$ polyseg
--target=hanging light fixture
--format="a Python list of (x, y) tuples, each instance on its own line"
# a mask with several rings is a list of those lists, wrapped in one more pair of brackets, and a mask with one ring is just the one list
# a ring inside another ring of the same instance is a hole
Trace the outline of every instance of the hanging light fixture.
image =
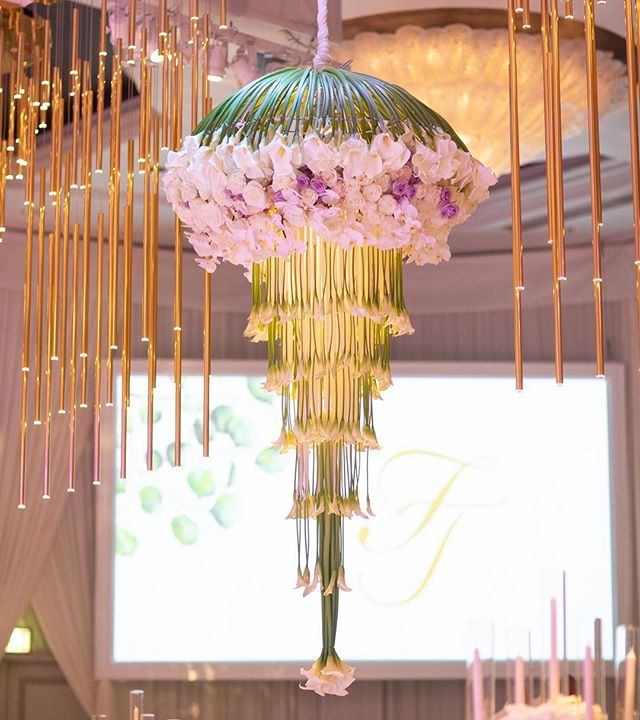
[[(508, 106), (509, 39), (503, 15), (501, 27), (474, 27), (461, 23), (424, 27), (405, 25), (391, 33), (361, 32), (338, 46), (334, 53), (339, 62), (351, 60), (353, 70), (373, 74), (391, 83), (400, 84), (418, 98), (444, 115), (456, 128), (472, 153), (499, 176), (510, 172), (509, 145), (504, 141), (509, 132)], [(520, 142), (521, 163), (525, 164), (542, 159), (545, 151), (543, 76), (539, 39), (536, 34), (524, 32), (518, 38), (518, 75), (520, 86), (519, 102), (521, 111)], [(559, 37), (561, 64), (560, 80), (563, 99), (562, 127), (564, 138), (572, 138), (586, 130), (588, 119), (586, 81), (587, 57), (584, 41), (581, 37)], [(598, 69), (597, 84), (603, 115), (625, 106), (625, 63), (614, 58), (611, 50), (596, 50)]]
[(216, 107), (200, 124), (178, 153), (169, 153), (163, 187), (206, 271), (213, 272), (221, 260), (243, 265), (251, 272), (253, 307), (245, 334), (253, 341), (268, 342), (267, 388), (282, 397), (282, 428), (276, 447), (297, 452), (296, 473), (290, 518), (296, 520), (298, 549), (297, 584), (305, 595), (318, 588), (322, 597), (322, 653), (310, 670), (303, 670), (307, 688), (321, 694), (344, 694), (353, 679), (353, 669), (342, 663), (336, 651), (339, 592), (349, 590), (345, 577), (343, 535), (344, 518), (372, 515), (369, 493), (363, 488), (368, 452), (379, 447), (373, 420), (373, 402), (391, 384), (390, 343), (393, 337), (413, 332), (403, 297), (403, 260), (436, 264), (449, 257), (447, 235), (487, 197), (494, 174), (472, 158), (447, 122), (404, 90), (375, 78), (333, 67), (328, 52), (325, 2), (319, 1), (319, 40), (313, 67), (282, 69), (256, 80)]

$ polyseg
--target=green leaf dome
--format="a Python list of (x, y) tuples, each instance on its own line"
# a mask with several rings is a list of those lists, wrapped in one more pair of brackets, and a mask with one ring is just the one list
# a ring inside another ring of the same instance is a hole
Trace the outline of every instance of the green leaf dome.
[(387, 131), (396, 137), (411, 129), (416, 136), (423, 140), (443, 132), (449, 134), (462, 150), (467, 148), (448, 123), (437, 113), (402, 88), (371, 76), (329, 66), (319, 68), (307, 67), (284, 68), (261, 77), (242, 88), (214, 108), (210, 114), (195, 128), (194, 134), (204, 133), (200, 144), (210, 144), (213, 138), (223, 141), (233, 137), (246, 141), (253, 149), (279, 132), (295, 141), (309, 132), (315, 131), (335, 140), (356, 136), (370, 140), (373, 135)]

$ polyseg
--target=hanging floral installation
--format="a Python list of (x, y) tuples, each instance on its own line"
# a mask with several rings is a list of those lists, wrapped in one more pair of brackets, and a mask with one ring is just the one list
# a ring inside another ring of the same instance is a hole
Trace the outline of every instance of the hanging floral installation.
[(292, 506), (288, 517), (296, 520), (298, 556), (296, 585), (305, 596), (318, 589), (322, 604), (322, 653), (310, 669), (303, 669), (304, 688), (323, 694), (345, 695), (354, 678), (354, 669), (341, 661), (336, 650), (339, 592), (348, 591), (344, 563), (344, 518), (373, 515), (366, 479), (367, 453), (379, 447), (373, 421), (373, 401), (391, 384), (390, 343), (392, 337), (414, 333), (403, 297), (403, 261), (434, 265), (450, 258), (449, 231), (469, 217), (496, 181), (492, 172), (474, 159), (445, 120), (402, 89), (368, 76), (333, 67), (327, 54), (326, 11), (320, 2), (318, 51), (312, 67), (282, 69), (256, 80), (213, 109), (178, 151), (169, 153), (163, 187), (197, 255), (197, 262), (211, 274), (222, 260), (244, 266), (252, 283), (253, 306), (245, 333), (253, 342), (268, 342), (267, 389), (282, 395), (282, 430), (275, 444), (283, 451), (295, 450), (297, 457)]

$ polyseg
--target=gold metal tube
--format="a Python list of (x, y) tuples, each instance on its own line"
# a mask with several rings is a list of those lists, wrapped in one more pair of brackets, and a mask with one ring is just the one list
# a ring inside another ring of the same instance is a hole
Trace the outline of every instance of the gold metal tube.
[(75, 441), (76, 419), (76, 373), (78, 326), (79, 282), (79, 246), (80, 228), (79, 223), (74, 223), (73, 230), (72, 265), (71, 291), (72, 295), (71, 320), (71, 340), (69, 370), (70, 393), (69, 406), (68, 464), (67, 492), (75, 492)]
[(100, 36), (99, 57), (107, 57), (107, 23), (108, 19), (107, 6), (107, 0), (101, 0), (100, 27)]
[(39, 204), (38, 243), (38, 262), (36, 292), (36, 366), (35, 389), (34, 424), (40, 425), (42, 421), (41, 410), (41, 397), (42, 375), (43, 315), (44, 269), (44, 255), (45, 251), (44, 238), (45, 229), (44, 225), (45, 211), (46, 167), (41, 166), (40, 171)]
[(150, 222), (151, 226), (151, 260), (150, 313), (150, 341), (149, 346), (151, 357), (153, 387), (155, 390), (156, 384), (157, 354), (157, 300), (158, 278), (158, 259), (157, 236), (157, 220), (158, 196), (155, 191), (151, 196), (152, 210)]
[(84, 99), (83, 120), (84, 148), (83, 150), (81, 188), (83, 189), (91, 183), (91, 171), (92, 129), (92, 119), (93, 93), (90, 89), (86, 91)]
[(70, 76), (77, 76), (79, 72), (78, 49), (79, 12), (78, 8), (74, 7), (72, 10), (72, 24), (71, 61)]
[(227, 10), (227, 0), (220, 0), (220, 18), (219, 29), (228, 29)]
[(210, 20), (208, 12), (203, 18), (203, 31), (202, 54), (202, 67), (203, 87), (202, 110), (202, 117), (204, 118), (208, 114), (209, 90), (209, 84), (208, 80), (209, 70), (209, 56)]
[(174, 440), (175, 452), (175, 466), (181, 466), (181, 422), (182, 378), (182, 350), (181, 335), (182, 313), (182, 281), (183, 245), (181, 223), (176, 215), (175, 220), (174, 259), (174, 370), (175, 396), (175, 436)]
[[(190, 0), (190, 26), (191, 62), (191, 127), (192, 131), (196, 126), (198, 121), (198, 98), (199, 62), (199, 54), (198, 33), (199, 27), (198, 0)], [(205, 75), (205, 86), (207, 83), (207, 79)]]
[(136, 15), (137, 9), (136, 4), (136, 0), (129, 0), (128, 15), (128, 35), (127, 58), (127, 64), (135, 65), (135, 59), (134, 52), (136, 48)]
[(119, 239), (120, 193), (120, 137), (121, 133), (120, 122), (120, 106), (122, 69), (121, 65), (122, 45), (120, 38), (116, 42), (116, 50), (113, 57), (111, 92), (112, 101), (111, 110), (111, 136), (110, 140), (111, 172), (109, 191), (110, 224), (109, 229), (109, 265), (108, 336), (106, 379), (106, 394), (105, 403), (108, 407), (113, 405), (113, 369), (114, 351), (118, 349), (117, 336), (118, 325), (117, 320), (117, 302)]
[(148, 152), (148, 148), (146, 144), (147, 136), (147, 125), (149, 119), (147, 115), (147, 97), (150, 91), (149, 82), (150, 70), (148, 66), (147, 45), (147, 28), (142, 26), (141, 33), (140, 81), (140, 116), (139, 139), (139, 155), (138, 162), (140, 166), (140, 173), (144, 172), (147, 168), (146, 160)]
[(79, 187), (78, 176), (78, 170), (80, 121), (80, 96), (79, 83), (74, 80), (76, 89), (73, 96), (72, 111), (73, 124), (72, 149), (72, 179), (71, 188), (75, 189)]
[(53, 326), (53, 306), (54, 272), (55, 264), (53, 260), (55, 238), (53, 233), (49, 233), (49, 254), (48, 302), (47, 304), (48, 346), (46, 368), (45, 413), (44, 455), (43, 470), (43, 499), (50, 499), (50, 460), (51, 438), (51, 402), (52, 386), (51, 379), (52, 365), (51, 365)]
[(211, 281), (212, 275), (208, 272), (204, 272), (204, 294), (203, 363), (203, 434), (202, 441), (204, 457), (209, 457), (210, 396), (211, 352)]
[(28, 389), (28, 372), (23, 370), (22, 375), (21, 402), (20, 431), (20, 464), (19, 479), (18, 502), (18, 509), (26, 509), (26, 477), (27, 429), (27, 411)]
[(573, 0), (564, 0), (564, 16), (566, 20), (574, 19)]
[(101, 384), (102, 376), (101, 367), (102, 345), (102, 306), (104, 227), (104, 214), (100, 211), (98, 218), (97, 257), (96, 288), (96, 323), (94, 393), (94, 424), (93, 429), (94, 433), (93, 456), (93, 485), (99, 485), (101, 477), (100, 451), (101, 428)]
[(599, 116), (598, 107), (597, 66), (595, 32), (594, 0), (585, 0), (585, 35), (587, 66), (587, 91), (590, 171), (591, 217), (594, 292), (596, 375), (602, 377), (605, 372), (605, 358), (603, 320), (603, 307), (600, 233), (602, 220), (600, 164)]
[(156, 387), (157, 351), (157, 338), (158, 320), (157, 316), (158, 298), (158, 233), (159, 211), (159, 175), (160, 153), (160, 125), (158, 116), (153, 117), (153, 144), (152, 167), (152, 200), (151, 233), (154, 273), (152, 279), (152, 309), (153, 329), (152, 333), (153, 341), (153, 368), (154, 388)]
[[(25, 254), (25, 274), (23, 304), (23, 336), (22, 359), (22, 372), (29, 372), (30, 360), (31, 309), (32, 293), (33, 240), (34, 208), (33, 201), (30, 201), (27, 210), (27, 230)], [(30, 196), (33, 197), (33, 190)], [(35, 173), (31, 173), (32, 177)]]
[(151, 261), (150, 256), (150, 213), (151, 193), (150, 188), (151, 178), (150, 173), (145, 173), (144, 177), (143, 194), (143, 272), (142, 295), (142, 342), (148, 342), (150, 334), (150, 324), (149, 320), (150, 306), (150, 265)]
[(630, 134), (632, 181), (633, 211), (635, 257), (636, 264), (640, 262), (640, 156), (639, 152), (640, 148), (638, 125), (638, 113), (636, 93), (637, 81), (637, 68), (636, 41), (633, 22), (633, 13), (632, 0), (624, 0), (627, 62), (628, 96), (628, 107)]
[[(547, 195), (549, 236), (552, 247), (552, 284), (554, 327), (554, 344), (556, 375), (556, 382), (562, 385), (563, 379), (561, 291), (560, 282), (560, 259), (558, 233), (560, 223), (558, 219), (560, 198), (556, 195), (557, 183), (557, 134), (554, 129), (557, 116), (555, 105), (554, 79), (554, 58), (550, 43), (553, 38), (553, 29), (550, 22), (548, 0), (541, 0), (541, 22), (543, 53), (543, 78), (544, 90), (545, 134), (547, 177)], [(558, 0), (551, 0), (552, 4)]]
[(523, 383), (522, 323), (521, 318), (521, 293), (524, 289), (522, 222), (521, 201), (520, 153), (519, 132), (519, 104), (517, 70), (517, 44), (514, 0), (508, 0), (509, 66), (510, 133), (511, 167), (512, 240), (513, 272), (514, 309), (515, 317), (514, 348), (516, 383), (516, 389), (522, 390)]
[[(132, 290), (131, 286), (132, 274), (132, 209), (127, 204), (124, 215), (123, 300), (123, 325), (121, 370), (122, 374), (121, 385), (121, 442), (120, 475), (121, 479), (125, 479), (127, 475), (127, 410), (129, 403), (130, 386), (131, 314)], [(131, 169), (133, 166), (133, 142), (129, 140), (129, 162)]]
[(67, 151), (65, 155), (65, 170), (63, 212), (63, 228), (62, 235), (63, 239), (62, 260), (62, 289), (61, 293), (62, 299), (60, 333), (59, 394), (58, 414), (65, 414), (66, 408), (67, 349), (67, 321), (69, 253), (70, 207), (70, 155)]
[(162, 121), (162, 149), (169, 150), (169, 100), (171, 69), (170, 63), (173, 62), (170, 53), (168, 39), (166, 35), (162, 38), (165, 50), (163, 55), (162, 74), (162, 109), (161, 113)]
[(564, 212), (564, 198), (562, 152), (561, 90), (560, 50), (558, 0), (550, 0), (551, 4), (552, 64), (552, 85), (553, 129), (554, 161), (555, 165), (554, 174), (554, 191), (556, 199), (556, 237), (558, 261), (558, 280), (566, 280), (566, 266)]
[(161, 51), (166, 52), (166, 47), (164, 43), (168, 30), (167, 5), (167, 0), (160, 0), (159, 4), (158, 25), (159, 30), (158, 37), (158, 46)]
[(86, 408), (88, 401), (88, 347), (89, 325), (90, 259), (90, 247), (91, 239), (90, 235), (91, 207), (91, 189), (90, 184), (85, 187), (84, 208), (83, 251), (83, 273), (82, 296), (82, 323), (80, 357), (81, 382), (80, 403), (80, 408)]
[(182, 106), (183, 98), (183, 61), (182, 52), (177, 52), (177, 60), (175, 68), (175, 81), (174, 86), (175, 92), (173, 126), (173, 149), (178, 150), (182, 141), (182, 116), (183, 110)]

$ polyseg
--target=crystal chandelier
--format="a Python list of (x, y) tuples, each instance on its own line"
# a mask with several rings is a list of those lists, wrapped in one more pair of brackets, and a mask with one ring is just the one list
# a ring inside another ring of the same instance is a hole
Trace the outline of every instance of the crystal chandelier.
[[(340, 61), (352, 60), (354, 70), (373, 74), (389, 82), (399, 84), (428, 105), (447, 117), (475, 156), (501, 176), (510, 170), (509, 148), (505, 140), (509, 133), (508, 104), (509, 39), (506, 28), (479, 29), (460, 24), (443, 27), (402, 26), (392, 34), (363, 32), (341, 45), (334, 53)], [(519, 37), (518, 50), (519, 107), (521, 111), (520, 140), (521, 161), (524, 165), (544, 156), (544, 120), (542, 68), (539, 39), (529, 31)], [(561, 38), (559, 48), (561, 63), (561, 90), (563, 99), (562, 130), (565, 139), (583, 132), (587, 125), (586, 56), (584, 43), (581, 39)], [(597, 51), (599, 97), (604, 112), (611, 112), (625, 103), (625, 65), (614, 59), (610, 51)]]

